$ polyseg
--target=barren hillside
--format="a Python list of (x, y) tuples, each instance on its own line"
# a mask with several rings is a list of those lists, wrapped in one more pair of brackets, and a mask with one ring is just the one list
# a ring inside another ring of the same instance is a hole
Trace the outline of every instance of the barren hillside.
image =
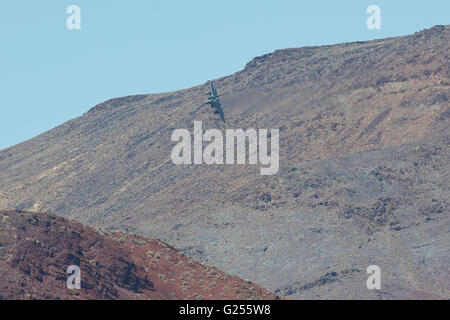
[[(182, 299), (276, 299), (275, 295), (256, 285), (226, 274), (216, 268), (202, 265), (185, 256), (172, 247), (163, 242), (134, 235), (117, 232), (111, 233), (86, 227), (79, 223), (49, 214), (14, 211), (1, 211), (0, 216), (0, 287), (0, 299)], [(69, 276), (66, 271), (70, 265), (80, 266), (81, 290), (68, 290), (66, 283)]]
[[(107, 229), (118, 229), (164, 240), (198, 261), (217, 266), (227, 272), (256, 282), (281, 295), (293, 298), (448, 298), (450, 289), (449, 270), (449, 202), (450, 26), (437, 26), (411, 35), (372, 41), (281, 50), (253, 59), (238, 73), (215, 80), (227, 120), (225, 125), (205, 107), (198, 107), (204, 99), (205, 85), (175, 92), (117, 98), (97, 105), (85, 114), (24, 143), (0, 151), (0, 208), (45, 211)], [(193, 120), (203, 120), (204, 128), (280, 128), (280, 170), (275, 176), (261, 176), (256, 165), (174, 165), (170, 159), (172, 130), (179, 128), (193, 129)], [(384, 278), (382, 291), (370, 291), (365, 287), (366, 267), (371, 264), (380, 265)]]

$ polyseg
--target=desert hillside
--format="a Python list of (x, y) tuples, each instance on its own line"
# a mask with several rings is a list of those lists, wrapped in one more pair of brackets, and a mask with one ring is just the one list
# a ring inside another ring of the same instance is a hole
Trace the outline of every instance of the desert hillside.
[[(297, 298), (447, 298), (450, 294), (449, 267), (449, 228), (450, 58), (450, 25), (434, 27), (411, 35), (372, 41), (279, 50), (253, 59), (240, 72), (214, 81), (228, 122), (224, 124), (203, 105), (205, 85), (169, 93), (131, 96), (109, 100), (94, 107), (84, 114), (34, 138), (0, 152), (0, 209), (45, 211), (108, 230), (121, 230), (163, 240), (200, 262), (216, 266), (226, 272), (258, 283), (282, 296)], [(171, 161), (171, 133), (178, 128), (193, 129), (193, 120), (202, 120), (205, 128), (280, 128), (280, 170), (275, 176), (261, 176), (257, 167), (249, 165), (174, 165)], [(382, 290), (370, 291), (365, 287), (366, 267), (372, 264), (381, 266), (384, 280)]]
[[(86, 227), (79, 223), (49, 214), (14, 211), (1, 211), (0, 219), (0, 299), (166, 299), (275, 299), (276, 296), (257, 285), (229, 275), (211, 266), (204, 266), (182, 254), (166, 243), (136, 235), (114, 232), (107, 232)], [(81, 290), (68, 289), (66, 282), (70, 275), (65, 272), (72, 264), (80, 267)]]

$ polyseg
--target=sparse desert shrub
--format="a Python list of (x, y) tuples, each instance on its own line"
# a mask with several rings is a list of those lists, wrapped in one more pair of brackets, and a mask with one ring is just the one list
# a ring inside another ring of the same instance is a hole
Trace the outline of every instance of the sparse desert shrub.
[(146, 241), (133, 239), (130, 241), (134, 244), (139, 245), (145, 245), (148, 243), (144, 242)]
[(157, 276), (163, 280), (166, 280), (168, 278), (163, 274), (160, 274)]

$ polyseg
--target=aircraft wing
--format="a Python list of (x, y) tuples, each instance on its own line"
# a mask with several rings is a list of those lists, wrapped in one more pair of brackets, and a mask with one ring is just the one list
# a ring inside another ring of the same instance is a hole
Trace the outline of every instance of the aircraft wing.
[(210, 92), (211, 96), (216, 96), (216, 97), (218, 96), (216, 91), (215, 89), (212, 81), (210, 81)]
[(224, 113), (221, 107), (220, 103), (217, 104), (213, 107), (215, 108), (217, 112), (220, 116), (223, 122), (226, 122), (225, 119)]

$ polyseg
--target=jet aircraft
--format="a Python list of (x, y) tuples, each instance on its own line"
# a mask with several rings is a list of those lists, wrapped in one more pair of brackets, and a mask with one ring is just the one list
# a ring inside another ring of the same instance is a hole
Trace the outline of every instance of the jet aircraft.
[(225, 118), (217, 92), (214, 87), (213, 82), (214, 81), (209, 81), (210, 86), (210, 90), (204, 93), (210, 95), (208, 99), (203, 103), (205, 104), (209, 104), (211, 108), (214, 108), (213, 114), (219, 114), (219, 115), (224, 123), (225, 122)]

